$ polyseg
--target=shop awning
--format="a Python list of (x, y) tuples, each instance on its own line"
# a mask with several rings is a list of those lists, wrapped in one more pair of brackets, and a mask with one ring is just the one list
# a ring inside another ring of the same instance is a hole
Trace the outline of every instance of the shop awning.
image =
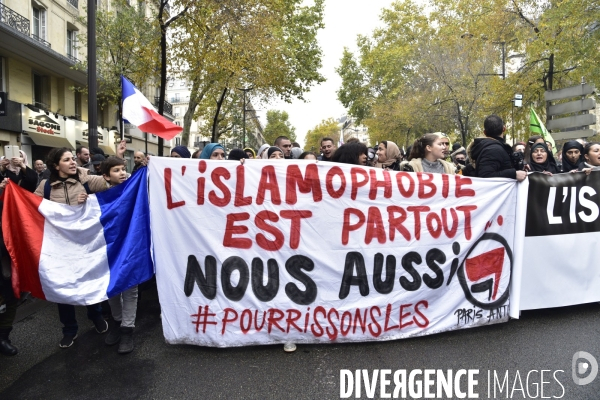
[(40, 133), (28, 132), (23, 134), (30, 137), (36, 145), (59, 148), (62, 147), (66, 147), (72, 149), (76, 148), (75, 144), (70, 142), (69, 140), (63, 137), (57, 136), (53, 136), (46, 134)]

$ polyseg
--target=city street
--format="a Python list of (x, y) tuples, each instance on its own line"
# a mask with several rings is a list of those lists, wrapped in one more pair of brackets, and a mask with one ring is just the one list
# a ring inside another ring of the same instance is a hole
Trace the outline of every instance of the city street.
[[(215, 398), (296, 399), (340, 398), (340, 369), (368, 369), (370, 374), (377, 369), (405, 370), (424, 369), (478, 369), (476, 392), (480, 398), (493, 398), (493, 385), (488, 397), (488, 370), (493, 375), (495, 370), (501, 382), (508, 369), (508, 384), (513, 398), (542, 398), (539, 370), (545, 370), (543, 398), (597, 399), (600, 392), (600, 378), (585, 386), (576, 386), (571, 376), (572, 355), (581, 349), (599, 358), (600, 305), (595, 304), (523, 313), (521, 319), (486, 327), (462, 330), (406, 340), (336, 345), (300, 345), (294, 354), (283, 353), (282, 346), (265, 346), (218, 349), (189, 346), (173, 346), (164, 344), (156, 292), (146, 291), (140, 303), (135, 339), (137, 348), (129, 355), (117, 355), (116, 348), (103, 345), (104, 335), (97, 334), (85, 317), (85, 308), (78, 308), (79, 336), (72, 348), (62, 349), (58, 348), (61, 332), (55, 305), (41, 301), (30, 301), (21, 306), (11, 338), (20, 351), (16, 357), (0, 357), (0, 399), (211, 399)], [(507, 385), (502, 394), (498, 386), (495, 398), (507, 398)], [(538, 370), (530, 374), (528, 386), (527, 375), (530, 370)], [(518, 371), (523, 391), (516, 376)], [(376, 398), (381, 394), (377, 385)], [(363, 387), (362, 398), (367, 398)], [(389, 392), (394, 389), (393, 380)]]

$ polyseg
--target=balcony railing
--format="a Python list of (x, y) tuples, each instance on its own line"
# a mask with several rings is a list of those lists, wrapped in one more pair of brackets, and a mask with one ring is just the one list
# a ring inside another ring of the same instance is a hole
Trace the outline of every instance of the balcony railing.
[[(164, 101), (164, 105), (163, 109), (164, 113), (169, 113), (167, 114), (173, 115), (173, 105), (170, 103), (166, 101)], [(155, 97), (154, 101), (154, 104), (157, 108), (158, 106), (160, 97)]]
[(36, 35), (31, 35), (31, 37), (37, 41), (38, 41), (43, 45), (49, 48), (51, 48), (51, 44), (45, 40), (41, 38)]
[(67, 3), (71, 5), (72, 6), (77, 9), (78, 7), (78, 0), (67, 0)]
[(28, 36), (30, 35), (30, 21), (13, 10), (6, 6), (0, 3), (0, 23), (5, 24), (19, 32), (24, 34)]

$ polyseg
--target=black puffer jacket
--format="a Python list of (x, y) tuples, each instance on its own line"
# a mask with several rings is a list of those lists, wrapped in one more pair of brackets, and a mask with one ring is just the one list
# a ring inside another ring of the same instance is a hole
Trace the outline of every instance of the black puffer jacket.
[(476, 138), (471, 149), (471, 156), (475, 164), (475, 176), (485, 178), (492, 178), (499, 177), (516, 179), (516, 170), (512, 165), (510, 156), (512, 152), (511, 146), (505, 143), (504, 138), (496, 137), (485, 137), (481, 138)]

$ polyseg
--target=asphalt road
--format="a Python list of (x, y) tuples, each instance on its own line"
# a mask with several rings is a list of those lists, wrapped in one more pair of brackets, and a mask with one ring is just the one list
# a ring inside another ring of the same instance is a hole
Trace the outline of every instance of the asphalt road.
[[(477, 392), (480, 398), (494, 398), (492, 391), (488, 396), (488, 371), (503, 378), (508, 370), (508, 384), (501, 395), (498, 388), (495, 398), (506, 398), (509, 386), (508, 398), (535, 398), (541, 398), (539, 372), (526, 375), (532, 370), (550, 370), (544, 377), (544, 397), (569, 399), (600, 399), (600, 376), (586, 386), (576, 386), (571, 376), (573, 353), (583, 350), (600, 359), (600, 304), (595, 304), (523, 313), (521, 319), (495, 325), (398, 341), (331, 345), (300, 345), (295, 353), (284, 353), (281, 346), (264, 346), (224, 349), (166, 345), (163, 339), (156, 294), (145, 292), (139, 307), (135, 337), (136, 350), (128, 355), (118, 355), (115, 347), (108, 347), (103, 344), (104, 336), (97, 334), (85, 317), (85, 308), (79, 307), (80, 335), (74, 346), (65, 350), (58, 348), (61, 332), (55, 305), (38, 300), (22, 306), (11, 338), (21, 351), (16, 357), (0, 357), (0, 399), (210, 399), (227, 398), (262, 399), (319, 399), (340, 397), (340, 370), (375, 369), (407, 370), (424, 369), (479, 369)], [(375, 397), (381, 396), (378, 384)], [(367, 398), (363, 386), (361, 398)]]

